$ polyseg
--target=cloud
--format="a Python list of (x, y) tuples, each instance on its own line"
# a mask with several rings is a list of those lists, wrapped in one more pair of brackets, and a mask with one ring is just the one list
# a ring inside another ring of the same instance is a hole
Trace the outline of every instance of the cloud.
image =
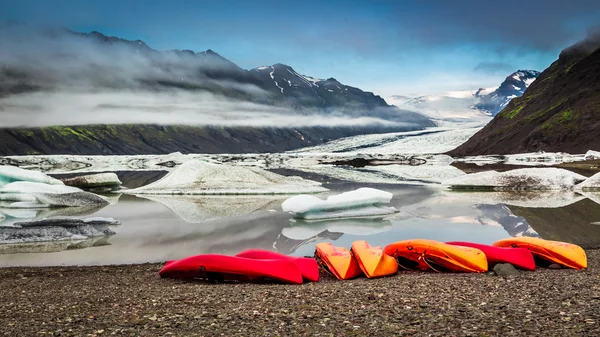
[(406, 3), (398, 4), (395, 11), (400, 29), (407, 35), (413, 36), (419, 44), (430, 46), (451, 45), (469, 43), (493, 45), (499, 46), (498, 52), (510, 50), (535, 50), (552, 52), (582, 38), (586, 28), (600, 20), (600, 2), (593, 0), (571, 0), (568, 6), (561, 0), (532, 1), (510, 0), (490, 2), (482, 1), (476, 3), (466, 0), (445, 1), (441, 0), (433, 0), (416, 4), (412, 9), (406, 9)]
[(472, 69), (476, 72), (480, 72), (490, 74), (506, 73), (517, 70), (513, 66), (507, 63), (503, 62), (480, 62)]
[(394, 122), (376, 117), (358, 115), (354, 116), (334, 112), (326, 115), (312, 111), (299, 112), (283, 107), (277, 107), (226, 98), (206, 92), (200, 93), (180, 90), (172, 92), (116, 91), (103, 90), (94, 92), (41, 92), (10, 96), (0, 101), (0, 113), (2, 120), (0, 127), (30, 127), (62, 125), (111, 124), (212, 125), (243, 126), (261, 126), (288, 127), (292, 124), (296, 127), (309, 126), (363, 126), (368, 125), (409, 126), (409, 123)]

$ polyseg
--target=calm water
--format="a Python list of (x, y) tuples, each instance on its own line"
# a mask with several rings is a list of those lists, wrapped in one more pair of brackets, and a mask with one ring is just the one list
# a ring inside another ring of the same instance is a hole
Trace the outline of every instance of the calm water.
[[(470, 194), (450, 192), (431, 187), (400, 185), (367, 185), (394, 193), (391, 204), (401, 211), (389, 219), (349, 219), (312, 222), (293, 220), (291, 215), (282, 211), (280, 205), (287, 197), (154, 197), (147, 199), (125, 195), (115, 196), (114, 203), (99, 210), (88, 210), (77, 217), (110, 217), (120, 220), (123, 224), (110, 228), (117, 234), (84, 243), (71, 241), (22, 245), (5, 245), (0, 248), (0, 266), (35, 265), (79, 265), (157, 262), (205, 253), (234, 254), (247, 248), (262, 248), (298, 256), (313, 255), (315, 243), (327, 241), (349, 248), (353, 241), (363, 239), (374, 245), (385, 245), (396, 241), (414, 238), (425, 238), (443, 241), (469, 241), (490, 244), (497, 240), (513, 236), (540, 236), (544, 238), (573, 242), (586, 246), (600, 245), (600, 226), (591, 223), (600, 221), (600, 204), (585, 197), (571, 193), (548, 196), (544, 195)], [(366, 184), (338, 183), (325, 186), (333, 190), (321, 197), (354, 189)], [(28, 211), (12, 215), (23, 217), (18, 222), (37, 215)], [(18, 220), (10, 216), (0, 225)], [(37, 217), (48, 217), (48, 213), (39, 213)], [(497, 200), (510, 200), (508, 205)], [(600, 200), (597, 195), (591, 197)]]

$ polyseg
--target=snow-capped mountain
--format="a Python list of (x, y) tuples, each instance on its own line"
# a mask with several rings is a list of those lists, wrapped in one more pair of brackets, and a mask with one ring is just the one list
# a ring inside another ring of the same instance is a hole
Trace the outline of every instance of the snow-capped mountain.
[(518, 70), (507, 77), (499, 87), (483, 88), (468, 90), (451, 91), (438, 95), (429, 95), (410, 98), (405, 96), (397, 95), (391, 96), (385, 100), (390, 104), (398, 106), (399, 108), (416, 111), (432, 119), (457, 122), (458, 121), (479, 120), (487, 122), (507, 105), (513, 98), (522, 96), (525, 91), (534, 80), (538, 77), (540, 73), (534, 70)]
[(486, 112), (494, 116), (508, 105), (508, 104), (513, 98), (522, 96), (525, 91), (534, 80), (540, 75), (540, 71), (530, 70), (519, 70), (508, 76), (502, 84), (492, 93), (485, 95), (479, 95), (480, 99), (478, 103), (474, 106), (478, 109)]

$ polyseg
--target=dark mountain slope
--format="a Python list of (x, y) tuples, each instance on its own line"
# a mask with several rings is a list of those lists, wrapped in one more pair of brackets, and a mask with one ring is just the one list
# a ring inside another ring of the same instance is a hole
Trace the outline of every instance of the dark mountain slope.
[[(178, 151), (184, 153), (264, 153), (285, 151), (320, 144), (333, 139), (367, 133), (385, 132), (387, 128), (377, 127), (310, 127), (300, 128), (234, 127), (208, 127), (141, 125), (112, 125), (60, 126), (56, 127), (0, 129), (0, 155), (68, 154), (95, 155), (152, 154), (165, 154)], [(396, 130), (399, 128), (391, 128), (386, 131)]]
[(456, 157), (472, 155), (499, 154), (510, 154), (537, 151), (579, 153), (585, 153), (588, 149), (600, 150), (600, 48), (600, 32), (589, 34), (588, 38), (562, 51), (558, 59), (537, 78), (526, 91), (522, 97), (515, 98), (488, 124), (463, 144), (447, 154)]
[[(79, 33), (64, 29), (35, 30), (28, 27), (16, 25), (0, 28), (0, 44), (13, 47), (0, 54), (0, 116), (4, 114), (4, 125), (0, 121), (0, 155), (36, 153), (45, 154), (135, 154), (181, 152), (233, 153), (282, 151), (318, 144), (331, 139), (361, 134), (413, 130), (436, 125), (431, 120), (420, 114), (390, 106), (380, 97), (360, 89), (344, 85), (333, 78), (319, 80), (297, 73), (292, 67), (282, 64), (246, 70), (211, 50), (197, 53), (189, 50), (156, 51), (140, 40), (132, 41), (104, 35), (98, 32)], [(239, 119), (252, 123), (254, 115), (264, 118), (267, 113), (275, 119), (283, 115), (286, 120), (270, 127), (246, 127)], [(29, 123), (23, 113), (36, 117), (48, 115), (51, 127), (39, 128), (25, 128)], [(77, 114), (78, 119), (66, 127), (47, 111), (63, 114)], [(322, 126), (301, 127), (300, 118), (313, 118), (323, 119)], [(330, 116), (342, 121), (351, 118), (364, 118), (357, 122), (345, 126), (329, 123)], [(86, 125), (90, 119), (98, 123), (96, 116), (102, 116), (99, 122), (112, 125)], [(135, 116), (144, 115), (132, 121), (122, 122), (129, 113)], [(166, 123), (178, 124), (185, 123), (189, 126), (157, 125)], [(170, 116), (184, 114), (176, 123)], [(236, 122), (233, 127), (207, 125), (228, 125), (230, 120)], [(149, 103), (148, 97), (155, 99)]]

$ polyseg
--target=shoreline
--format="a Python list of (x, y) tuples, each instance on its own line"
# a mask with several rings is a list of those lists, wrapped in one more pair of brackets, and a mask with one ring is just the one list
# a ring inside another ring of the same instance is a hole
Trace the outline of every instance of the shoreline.
[(485, 274), (444, 274), (402, 271), (393, 276), (375, 279), (362, 278), (340, 281), (322, 272), (320, 282), (298, 285), (234, 283), (230, 284), (212, 284), (202, 281), (162, 279), (157, 274), (164, 263), (90, 266), (2, 267), (0, 271), (0, 285), (3, 289), (0, 304), (0, 325), (6, 335), (49, 335), (74, 336), (133, 335), (154, 336), (175, 335), (214, 336), (493, 336), (541, 336), (600, 335), (600, 249), (586, 250), (589, 267), (585, 270), (562, 269), (558, 270), (544, 269), (503, 277)]

